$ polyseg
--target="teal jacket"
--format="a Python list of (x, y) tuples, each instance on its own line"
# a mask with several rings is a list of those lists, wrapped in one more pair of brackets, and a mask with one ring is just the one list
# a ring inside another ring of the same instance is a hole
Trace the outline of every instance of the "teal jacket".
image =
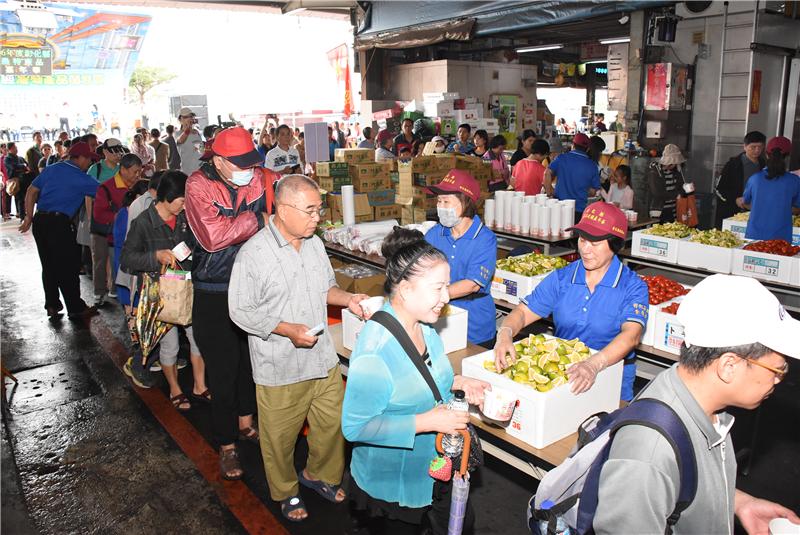
[[(368, 321), (361, 332), (350, 360), (342, 413), (342, 428), (345, 438), (354, 444), (351, 462), (351, 473), (358, 486), (374, 498), (413, 508), (431, 505), (434, 480), (428, 474), (429, 463), (435, 456), (435, 433), (415, 434), (415, 416), (433, 408), (436, 403), (430, 388), (396, 339), (379, 323)], [(431, 372), (445, 403), (450, 400), (454, 376), (452, 367), (444, 351), (441, 339), (431, 327), (422, 324), (423, 334), (432, 363)], [(396, 316), (388, 301), (382, 309)]]

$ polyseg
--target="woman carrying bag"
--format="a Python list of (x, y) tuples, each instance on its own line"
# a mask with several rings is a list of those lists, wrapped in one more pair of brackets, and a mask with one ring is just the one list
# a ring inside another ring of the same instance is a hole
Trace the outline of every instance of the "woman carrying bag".
[[(184, 271), (191, 271), (190, 257), (179, 261), (173, 251), (189, 245), (193, 240), (183, 209), (187, 176), (179, 171), (168, 171), (163, 174), (157, 191), (156, 202), (132, 221), (121, 255), (120, 266), (126, 272), (141, 276), (144, 272), (156, 277), (167, 267)], [(162, 337), (159, 353), (153, 352), (144, 366), (139, 358), (130, 358), (125, 366), (125, 371), (137, 386), (148, 388), (156, 383), (149, 371), (150, 362), (157, 354), (170, 389), (170, 400), (178, 411), (188, 411), (192, 405), (178, 384), (176, 366), (179, 347), (179, 336), (177, 328), (172, 328)], [(189, 341), (194, 383), (192, 396), (196, 401), (210, 402), (210, 395), (205, 384), (205, 369), (204, 362), (195, 343), (191, 326), (186, 326), (186, 334)]]
[[(454, 374), (439, 336), (429, 324), (436, 321), (448, 301), (449, 265), (443, 253), (425, 241), (421, 232), (397, 228), (384, 240), (382, 252), (387, 261), (385, 290), (387, 300), (382, 309), (364, 326), (351, 357), (342, 413), (342, 428), (345, 438), (354, 443), (351, 464), (351, 487), (349, 493), (357, 511), (365, 511), (369, 519), (368, 532), (414, 534), (427, 524), (434, 535), (447, 534), (450, 500), (450, 484), (434, 480), (429, 472), (430, 462), (436, 458), (435, 439), (437, 432), (453, 434), (467, 428), (469, 413), (449, 409), (435, 399), (448, 403), (456, 390), (463, 390), (469, 404), (482, 405), (485, 390), (491, 388), (488, 383)], [(386, 324), (377, 320), (381, 312), (392, 318), (389, 322), (404, 341), (399, 340)], [(414, 356), (405, 350), (403, 344), (414, 346)], [(466, 519), (467, 529), (472, 520), (471, 511), (467, 510)]]

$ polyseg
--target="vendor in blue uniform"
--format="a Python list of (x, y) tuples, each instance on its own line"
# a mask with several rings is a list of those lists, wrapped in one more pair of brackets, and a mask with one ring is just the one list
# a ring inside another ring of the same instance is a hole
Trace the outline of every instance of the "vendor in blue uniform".
[(571, 228), (578, 236), (578, 248), (581, 258), (565, 267), (550, 274), (506, 317), (498, 330), (495, 348), (495, 363), (499, 371), (508, 367), (516, 358), (513, 339), (522, 329), (538, 320), (552, 315), (556, 336), (565, 339), (578, 338), (597, 352), (585, 361), (573, 365), (567, 370), (572, 393), (581, 393), (591, 389), (598, 372), (624, 359), (621, 399), (627, 401), (632, 399), (635, 374), (635, 358), (634, 349), (639, 343), (647, 321), (649, 299), (647, 286), (637, 274), (622, 264), (616, 254), (624, 247), (627, 230), (626, 217), (620, 209), (609, 203), (595, 202), (586, 208), (579, 223)]
[(468, 340), (475, 344), (492, 344), (496, 333), (496, 313), (493, 299), (490, 294), (490, 286), (496, 263), (497, 243), (495, 234), (484, 226), (477, 214), (477, 205), (480, 190), (477, 180), (467, 171), (452, 169), (439, 184), (430, 187), (429, 191), (437, 195), (437, 210), (439, 223), (429, 230), (425, 237), (428, 242), (446, 255), (450, 266), (450, 279), (449, 294), (452, 305), (468, 310)]
[(736, 200), (739, 207), (751, 209), (745, 236), (747, 239), (760, 240), (781, 239), (792, 243), (792, 219), (793, 207), (796, 214), (800, 208), (800, 177), (787, 171), (787, 159), (792, 149), (792, 142), (787, 137), (773, 137), (767, 144), (767, 159), (765, 168), (752, 176), (747, 180), (743, 197)]

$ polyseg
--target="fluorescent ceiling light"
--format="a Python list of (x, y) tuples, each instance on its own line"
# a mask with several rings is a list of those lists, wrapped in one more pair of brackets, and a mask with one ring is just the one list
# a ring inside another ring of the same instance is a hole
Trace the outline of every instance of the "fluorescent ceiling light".
[(629, 43), (630, 41), (630, 37), (617, 37), (619, 38), (614, 38), (604, 39), (600, 40), (600, 43), (604, 45), (616, 44), (623, 43)]
[(554, 44), (552, 45), (542, 45), (527, 47), (520, 48), (516, 49), (517, 54), (518, 53), (535, 52), (542, 51), (560, 49), (565, 46), (561, 44)]

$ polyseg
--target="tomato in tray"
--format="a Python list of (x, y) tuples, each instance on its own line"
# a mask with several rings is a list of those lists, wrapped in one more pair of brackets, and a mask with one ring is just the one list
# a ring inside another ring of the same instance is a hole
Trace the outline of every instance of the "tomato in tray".
[(673, 314), (673, 315), (678, 313), (677, 312), (680, 306), (680, 303), (673, 303), (661, 309), (662, 312)]
[(652, 305), (657, 305), (688, 293), (687, 289), (677, 282), (660, 275), (650, 276), (645, 275), (641, 277), (648, 286), (649, 294), (649, 303)]
[(744, 249), (752, 251), (785, 256), (794, 256), (800, 253), (800, 247), (791, 245), (791, 244), (784, 240), (777, 239), (775, 240), (767, 240), (751, 243), (745, 246)]

